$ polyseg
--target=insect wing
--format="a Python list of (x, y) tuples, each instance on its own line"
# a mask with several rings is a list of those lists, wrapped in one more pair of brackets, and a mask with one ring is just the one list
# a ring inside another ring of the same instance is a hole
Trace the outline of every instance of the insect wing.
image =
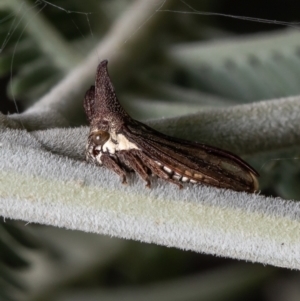
[(137, 121), (134, 121), (123, 126), (124, 133), (127, 138), (138, 146), (148, 157), (177, 174), (194, 182), (200, 182), (221, 188), (229, 188), (238, 191), (243, 191), (252, 192), (258, 190), (258, 183), (256, 177), (258, 173), (244, 161), (232, 153), (213, 147), (198, 143), (179, 139), (167, 136)]

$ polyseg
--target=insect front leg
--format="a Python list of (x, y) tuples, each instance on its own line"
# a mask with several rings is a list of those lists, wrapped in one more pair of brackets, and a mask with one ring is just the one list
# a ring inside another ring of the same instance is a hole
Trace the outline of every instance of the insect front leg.
[(118, 174), (121, 178), (122, 182), (122, 184), (127, 184), (126, 176), (126, 172), (118, 162), (112, 158), (109, 154), (104, 153), (101, 155), (101, 159), (103, 166), (113, 171)]
[(118, 156), (120, 159), (120, 161), (124, 162), (128, 167), (132, 168), (135, 172), (139, 174), (144, 181), (146, 181), (146, 187), (150, 188), (152, 186), (151, 185), (148, 172), (149, 170), (137, 155), (134, 153), (136, 153), (135, 149), (130, 151), (120, 151), (118, 152)]

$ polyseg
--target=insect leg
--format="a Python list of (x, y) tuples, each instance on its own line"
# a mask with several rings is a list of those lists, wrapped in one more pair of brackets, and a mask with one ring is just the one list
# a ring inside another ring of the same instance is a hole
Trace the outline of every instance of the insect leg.
[(156, 164), (158, 163), (152, 159), (144, 153), (142, 152), (137, 152), (138, 157), (139, 157), (144, 164), (145, 165), (151, 170), (152, 174), (153, 174), (167, 181), (177, 185), (180, 188), (178, 189), (182, 189), (183, 187), (183, 186), (179, 181), (172, 178), (172, 175), (166, 172), (162, 169), (160, 165)]
[(126, 177), (126, 173), (118, 163), (108, 154), (103, 153), (101, 157), (101, 162), (102, 160), (103, 166), (104, 166), (109, 169), (113, 171), (118, 174), (121, 178), (122, 180), (122, 184), (127, 184)]
[(140, 158), (137, 155), (136, 156), (134, 151), (120, 151), (118, 152), (118, 156), (122, 162), (123, 160), (124, 162), (124, 163), (131, 167), (135, 172), (139, 174), (144, 181), (146, 181), (146, 187), (150, 188), (151, 187), (150, 178), (149, 180), (148, 170), (147, 166), (144, 165)]

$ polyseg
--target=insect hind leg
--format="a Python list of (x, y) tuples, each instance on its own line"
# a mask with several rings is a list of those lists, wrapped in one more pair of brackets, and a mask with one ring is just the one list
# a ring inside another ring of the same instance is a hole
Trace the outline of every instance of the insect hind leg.
[(149, 168), (152, 174), (167, 181), (176, 185), (181, 189), (183, 188), (183, 186), (179, 181), (172, 178), (172, 174), (168, 173), (162, 169), (162, 166), (158, 165), (156, 161), (153, 160), (143, 152), (137, 152), (137, 155), (143, 163), (145, 165)]

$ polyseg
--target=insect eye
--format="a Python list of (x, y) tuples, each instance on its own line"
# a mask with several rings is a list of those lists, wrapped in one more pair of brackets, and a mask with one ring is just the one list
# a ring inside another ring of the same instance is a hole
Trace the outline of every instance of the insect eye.
[(108, 140), (110, 136), (108, 132), (102, 131), (98, 131), (92, 134), (92, 140), (94, 144), (98, 145), (102, 145)]

